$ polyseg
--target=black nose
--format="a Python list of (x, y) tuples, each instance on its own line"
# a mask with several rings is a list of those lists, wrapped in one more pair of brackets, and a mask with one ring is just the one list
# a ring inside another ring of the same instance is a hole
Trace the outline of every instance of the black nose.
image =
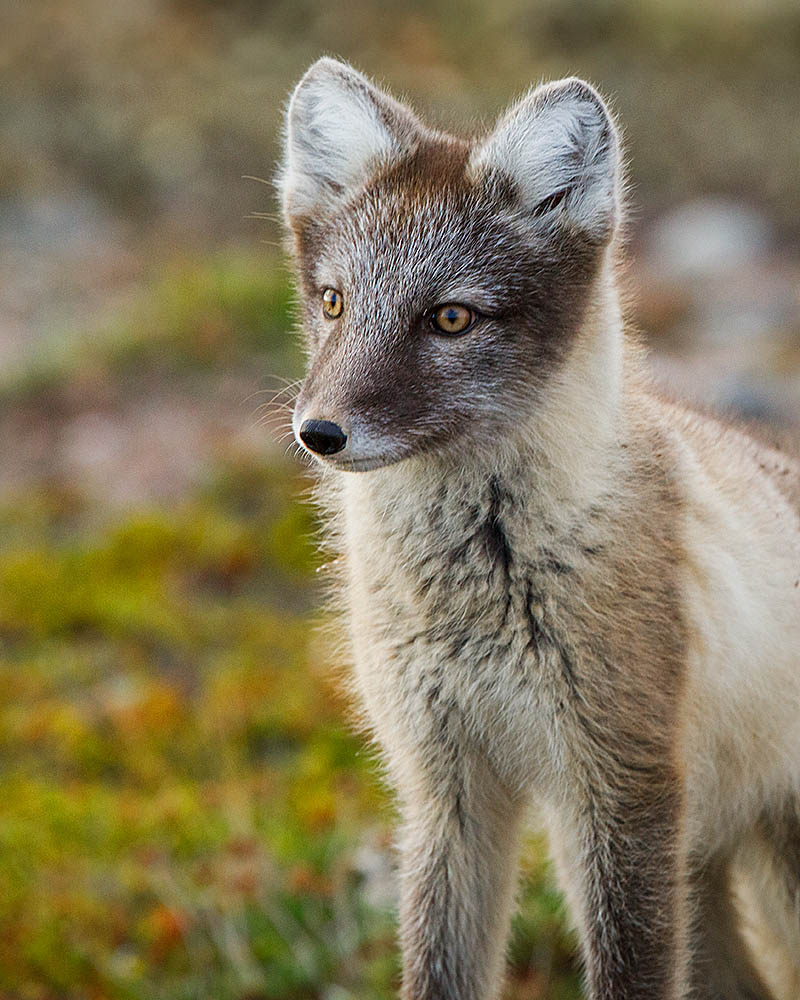
[(299, 435), (304, 444), (312, 451), (321, 455), (330, 455), (341, 451), (345, 446), (347, 437), (336, 423), (325, 420), (309, 420), (304, 421), (299, 431)]

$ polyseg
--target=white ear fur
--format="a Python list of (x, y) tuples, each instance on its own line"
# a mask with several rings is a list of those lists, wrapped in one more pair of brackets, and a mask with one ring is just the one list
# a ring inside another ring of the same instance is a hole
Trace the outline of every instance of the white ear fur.
[[(495, 129), (472, 154), (470, 166), (474, 175), (497, 172), (513, 181), (523, 211), (545, 215), (550, 204), (558, 203), (558, 211), (566, 216), (573, 225), (597, 239), (610, 239), (619, 215), (619, 144), (616, 129), (604, 102), (590, 85), (575, 77), (537, 87), (515, 105), (500, 121)], [(561, 200), (552, 196), (564, 194)]]
[(278, 183), (282, 198), (285, 218), (290, 225), (331, 210), (340, 199), (362, 183), (373, 165), (413, 150), (423, 132), (423, 127), (411, 111), (375, 87), (361, 74), (347, 64), (328, 58), (321, 58), (310, 67), (295, 89), (287, 110), (284, 164)]

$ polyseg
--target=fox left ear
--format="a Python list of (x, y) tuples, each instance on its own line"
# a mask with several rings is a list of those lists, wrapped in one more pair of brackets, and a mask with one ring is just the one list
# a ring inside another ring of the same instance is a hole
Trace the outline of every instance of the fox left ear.
[(616, 129), (604, 101), (590, 85), (577, 78), (569, 78), (533, 89), (501, 119), (494, 131), (473, 152), (470, 163), (473, 176), (497, 173), (511, 181), (523, 212), (532, 217), (559, 216), (595, 241), (607, 243), (615, 230), (619, 215), (619, 143)]
[(313, 218), (325, 215), (366, 180), (375, 165), (412, 151), (425, 130), (412, 111), (377, 88), (365, 77), (347, 64), (330, 58), (321, 58), (310, 67), (295, 89), (287, 109), (284, 164), (278, 183), (282, 197), (284, 218), (296, 230)]

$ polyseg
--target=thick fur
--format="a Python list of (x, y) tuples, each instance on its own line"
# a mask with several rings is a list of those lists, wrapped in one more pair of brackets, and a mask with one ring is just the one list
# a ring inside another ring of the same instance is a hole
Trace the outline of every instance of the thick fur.
[[(346, 448), (325, 460), (319, 487), (326, 519), (339, 549), (355, 685), (400, 800), (401, 935), (405, 1000), (486, 1000), (499, 994), (523, 818), (532, 799), (546, 818), (559, 877), (580, 934), (591, 1000), (769, 1000), (800, 974), (800, 465), (785, 455), (652, 392), (639, 350), (622, 322), (616, 276), (621, 188), (617, 131), (601, 99), (586, 83), (572, 79), (533, 90), (484, 139), (465, 141), (435, 132), (349, 67), (325, 58), (310, 68), (291, 100), (281, 187), (304, 306), (309, 371), (295, 407), (295, 432), (306, 419), (334, 421), (347, 435)], [(476, 325), (459, 337), (444, 337), (430, 326), (431, 310), (452, 301), (476, 311)], [(743, 941), (737, 898), (748, 898), (749, 940), (770, 940), (771, 967), (762, 969)], [(323, 316), (320, 297), (327, 286), (340, 291), (345, 309), (335, 321)]]

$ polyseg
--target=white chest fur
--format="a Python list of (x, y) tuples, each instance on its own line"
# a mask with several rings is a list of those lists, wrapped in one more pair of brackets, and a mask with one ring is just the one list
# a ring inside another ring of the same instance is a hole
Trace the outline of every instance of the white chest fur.
[(532, 787), (542, 795), (557, 787), (564, 763), (563, 707), (568, 702), (572, 653), (568, 639), (568, 609), (560, 599), (568, 576), (573, 587), (575, 569), (557, 541), (543, 527), (534, 535), (523, 500), (493, 476), (471, 489), (441, 477), (417, 484), (415, 489), (397, 493), (395, 485), (348, 477), (344, 512), (352, 638), (358, 689), (390, 760), (433, 772), (439, 759), (477, 747), (508, 786), (521, 792)]

